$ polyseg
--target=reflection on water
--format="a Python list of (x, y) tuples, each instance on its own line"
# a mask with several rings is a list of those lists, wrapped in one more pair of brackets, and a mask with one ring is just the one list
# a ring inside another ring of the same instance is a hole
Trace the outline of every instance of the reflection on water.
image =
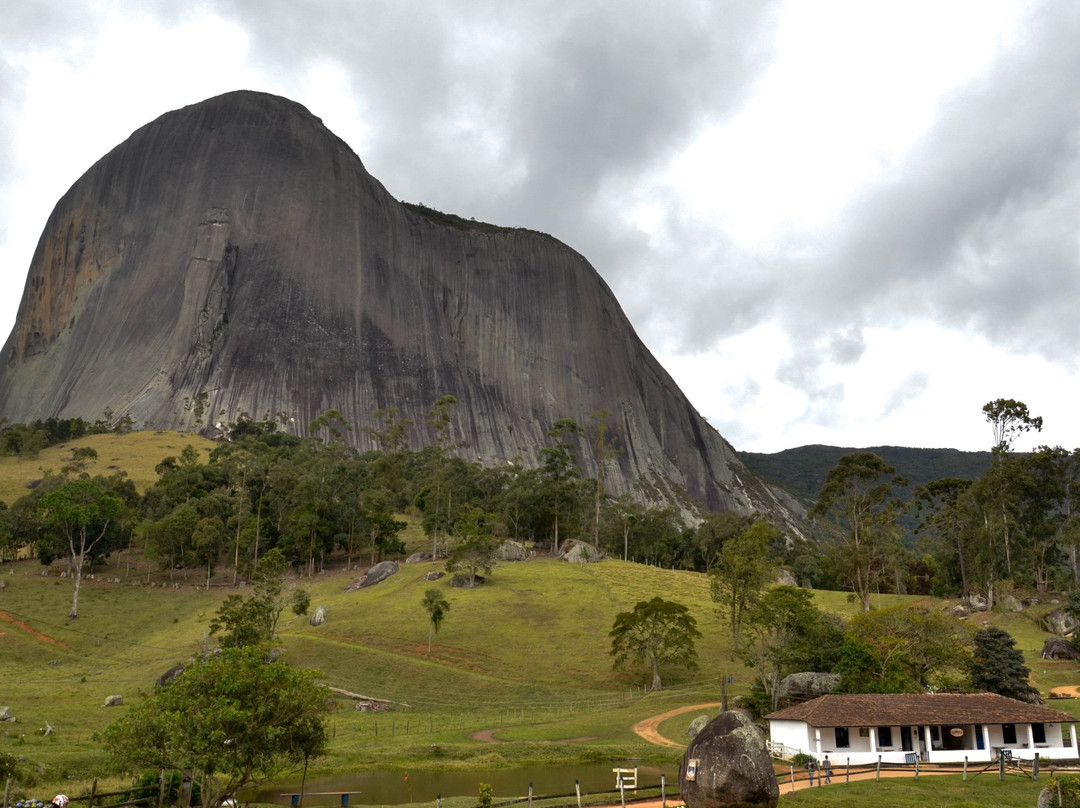
[[(308, 779), (305, 789), (304, 808), (320, 806), (340, 806), (340, 797), (333, 795), (317, 796), (317, 792), (360, 791), (350, 797), (350, 807), (362, 805), (393, 805), (417, 802), (434, 802), (437, 796), (477, 796), (480, 782), (492, 785), (496, 800), (527, 796), (530, 782), (537, 797), (544, 795), (574, 795), (575, 780), (579, 780), (583, 794), (610, 791), (616, 787), (614, 767), (634, 768), (634, 762), (610, 762), (603, 764), (567, 764), (481, 771), (421, 771), (391, 770), (369, 771)], [(299, 791), (300, 781), (296, 779), (281, 782), (259, 790), (253, 799), (265, 803), (289, 804), (289, 793)], [(662, 772), (670, 788), (677, 788), (677, 768), (638, 766), (638, 785), (643, 788), (659, 786)]]

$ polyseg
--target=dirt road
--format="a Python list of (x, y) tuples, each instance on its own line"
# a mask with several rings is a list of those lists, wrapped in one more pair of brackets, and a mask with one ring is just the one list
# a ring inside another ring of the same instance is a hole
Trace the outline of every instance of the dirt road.
[(722, 706), (719, 702), (680, 707), (643, 720), (634, 725), (633, 731), (646, 741), (657, 745), (676, 748), (683, 748), (688, 744), (671, 740), (660, 734), (658, 730), (659, 724), (671, 717), (694, 711), (703, 712)]

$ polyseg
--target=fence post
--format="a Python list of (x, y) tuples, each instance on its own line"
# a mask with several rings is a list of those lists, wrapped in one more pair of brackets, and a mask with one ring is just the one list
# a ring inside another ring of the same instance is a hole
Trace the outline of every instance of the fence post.
[(792, 793), (795, 793), (795, 782), (794, 765), (789, 763), (791, 789)]
[(919, 773), (919, 758), (917, 757), (915, 758), (914, 779), (918, 781)]
[[(165, 794), (165, 769), (161, 769), (159, 776), (159, 792), (157, 804), (158, 808), (162, 808)], [(171, 776), (170, 778), (170, 786), (171, 784)]]
[(1032, 779), (1036, 782), (1039, 778), (1039, 757), (1037, 752), (1033, 758), (1032, 765)]
[(578, 808), (581, 808), (581, 798), (580, 781), (576, 779), (575, 782), (575, 787), (577, 799), (577, 804)]
[(846, 757), (845, 776), (845, 783), (850, 783), (850, 757)]
[(999, 780), (1004, 782), (1005, 776), (1005, 759), (1004, 754), (999, 754)]
[(11, 777), (6, 780), (2, 805), (2, 808), (7, 808), (8, 804), (11, 784)]
[(621, 804), (622, 808), (626, 808), (625, 786), (623, 776), (620, 768), (618, 776), (618, 785), (620, 793)]
[(97, 779), (95, 778), (92, 783), (91, 789), (87, 804), (87, 808), (92, 808), (96, 791), (97, 783)]
[(529, 782), (528, 800), (528, 804), (529, 808), (532, 808), (533, 794), (533, 782)]
[(968, 756), (964, 756), (963, 765), (963, 772), (962, 781), (967, 781), (967, 776)]
[(666, 775), (661, 772), (661, 808), (666, 808)]
[(876, 781), (880, 781), (881, 765), (882, 756), (879, 753), (876, 766)]

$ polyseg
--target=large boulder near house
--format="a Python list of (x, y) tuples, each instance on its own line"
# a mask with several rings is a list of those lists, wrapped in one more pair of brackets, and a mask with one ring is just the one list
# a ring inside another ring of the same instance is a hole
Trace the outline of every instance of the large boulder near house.
[(779, 787), (763, 735), (746, 714), (739, 711), (725, 711), (710, 721), (690, 743), (684, 755), (679, 778), (680, 793), (688, 808), (709, 808), (763, 806), (776, 807), (779, 799)]
[(364, 575), (350, 583), (345, 589), (347, 593), (358, 589), (372, 586), (397, 573), (400, 568), (398, 563), (394, 561), (383, 561), (370, 568)]

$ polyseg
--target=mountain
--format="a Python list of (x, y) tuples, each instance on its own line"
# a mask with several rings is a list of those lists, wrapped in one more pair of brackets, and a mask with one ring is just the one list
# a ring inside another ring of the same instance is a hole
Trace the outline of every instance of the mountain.
[[(414, 447), (432, 438), (425, 419), (437, 398), (454, 395), (449, 434), (462, 455), (488, 463), (533, 462), (553, 423), (568, 416), (584, 426), (598, 409), (610, 410), (622, 452), (604, 465), (610, 493), (636, 491), (651, 501), (674, 501), (682, 488), (709, 510), (770, 510), (789, 520), (799, 508), (747, 471), (729, 444), (697, 413), (638, 337), (606, 284), (582, 256), (549, 235), (474, 222), (396, 201), (347, 146), (301, 105), (272, 95), (239, 90), (168, 113), (141, 128), (93, 165), (56, 204), (37, 246), (14, 328), (0, 355), (0, 413), (12, 421), (57, 417), (129, 416), (135, 425), (205, 431), (244, 417), (279, 421), (300, 434), (316, 416), (334, 407), (355, 427), (370, 423), (373, 411), (394, 407), (411, 422)], [(581, 439), (577, 451), (587, 473), (597, 470), (589, 440)], [(363, 449), (367, 436), (356, 428), (351, 439)]]
[(829, 472), (844, 455), (855, 452), (870, 452), (876, 454), (896, 469), (897, 475), (907, 479), (911, 488), (942, 478), (953, 477), (976, 480), (981, 477), (991, 465), (991, 452), (969, 452), (952, 449), (927, 449), (884, 446), (861, 449), (816, 445), (811, 445), (772, 453), (739, 452), (739, 456), (748, 467), (758, 475), (788, 491), (808, 508), (815, 502)]

